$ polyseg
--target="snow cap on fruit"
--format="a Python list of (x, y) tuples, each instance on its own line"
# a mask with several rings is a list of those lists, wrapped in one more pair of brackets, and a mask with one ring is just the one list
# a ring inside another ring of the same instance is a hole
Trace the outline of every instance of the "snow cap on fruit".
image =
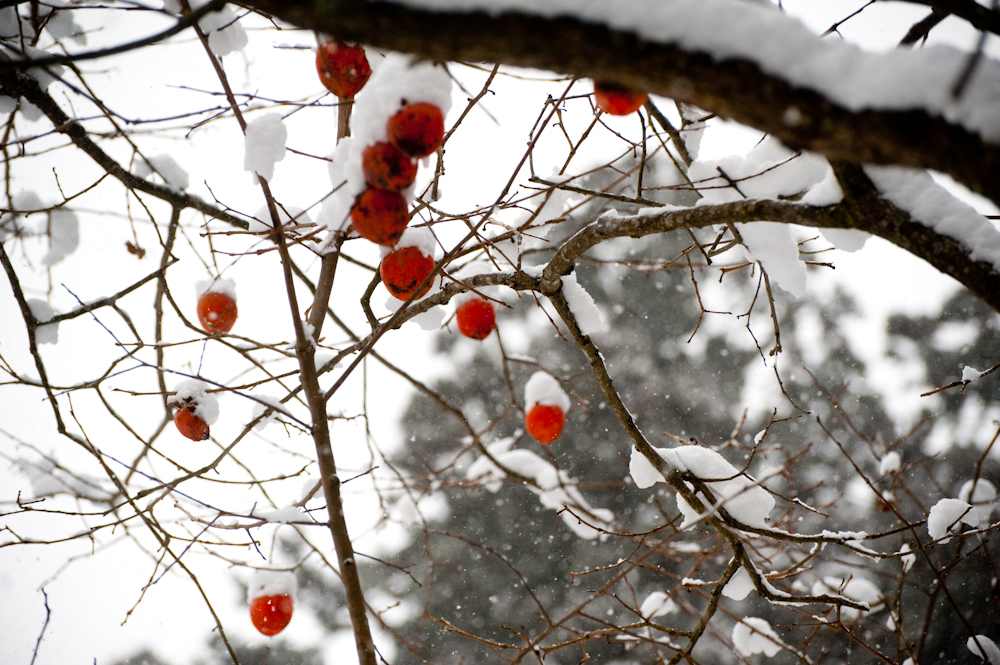
[(254, 571), (248, 582), (247, 602), (251, 603), (256, 598), (265, 596), (284, 595), (294, 597), (297, 589), (296, 579), (293, 573), (286, 571), (279, 571), (262, 569)]
[(190, 404), (194, 406), (194, 414), (203, 420), (210, 426), (217, 422), (220, 414), (219, 399), (212, 393), (208, 392), (210, 386), (204, 382), (196, 379), (187, 379), (175, 385), (175, 395), (172, 402), (180, 406)]
[(433, 235), (427, 228), (420, 227), (406, 229), (397, 243), (391, 247), (380, 247), (380, 257), (384, 258), (390, 253), (406, 247), (416, 247), (423, 255), (437, 260), (437, 249), (438, 245)]
[(195, 285), (196, 291), (196, 295), (199, 297), (205, 293), (214, 292), (224, 293), (235, 301), (236, 299), (236, 290), (234, 280), (216, 277), (203, 280), (198, 280)]
[(527, 411), (537, 404), (555, 406), (566, 412), (570, 409), (571, 403), (569, 397), (562, 389), (558, 381), (548, 373), (539, 370), (531, 376), (525, 386), (525, 407)]

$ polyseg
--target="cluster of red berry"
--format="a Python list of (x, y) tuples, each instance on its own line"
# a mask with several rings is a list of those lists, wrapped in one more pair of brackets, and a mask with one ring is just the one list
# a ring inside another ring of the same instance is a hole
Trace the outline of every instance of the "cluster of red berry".
[[(399, 242), (409, 222), (408, 206), (403, 190), (413, 185), (417, 172), (417, 160), (432, 154), (440, 147), (444, 134), (444, 118), (439, 106), (424, 102), (406, 104), (387, 120), (388, 141), (367, 146), (362, 153), (362, 170), (367, 188), (358, 196), (350, 213), (353, 229), (362, 237), (382, 246), (391, 247)], [(363, 48), (331, 39), (318, 47), (316, 64), (320, 80), (326, 89), (340, 98), (351, 99), (363, 88), (371, 75), (371, 69)], [(423, 296), (430, 288), (429, 282), (417, 291), (434, 269), (435, 261), (418, 246), (410, 245), (391, 251), (382, 259), (379, 270), (382, 281), (392, 295), (401, 300)], [(209, 334), (228, 333), (234, 326), (238, 313), (235, 298), (225, 291), (209, 290), (199, 296), (196, 313), (202, 326)], [(556, 399), (557, 404), (529, 400), (525, 420), (526, 431), (539, 443), (548, 444), (556, 440), (563, 431), (568, 403)], [(262, 634), (272, 636), (282, 631), (292, 619), (293, 601), (288, 593), (255, 597), (250, 604), (251, 621)], [(463, 300), (456, 309), (456, 323), (461, 335), (478, 340), (487, 338), (496, 325), (496, 312), (493, 303), (477, 296)], [(646, 95), (612, 83), (594, 81), (595, 101), (599, 109), (611, 115), (626, 115), (634, 112), (646, 102)], [(209, 425), (197, 414), (198, 404), (190, 401), (180, 405), (174, 415), (175, 424), (182, 436), (200, 442), (209, 438)]]
[[(367, 188), (358, 195), (350, 212), (351, 223), (359, 236), (384, 247), (392, 247), (399, 242), (409, 222), (408, 205), (404, 191), (412, 185), (417, 175), (417, 161), (436, 152), (442, 143), (444, 132), (444, 118), (440, 107), (426, 102), (404, 103), (402, 107), (386, 121), (387, 140), (369, 145), (362, 152), (362, 171)], [(352, 97), (363, 88), (371, 71), (363, 48), (332, 40), (320, 45), (317, 56), (317, 66), (321, 80), (327, 89), (341, 97)], [(398, 299), (405, 300), (416, 294), (420, 298), (430, 288), (429, 284), (417, 294), (417, 289), (433, 271), (435, 261), (413, 245), (387, 253), (380, 266), (380, 275), (389, 292)]]

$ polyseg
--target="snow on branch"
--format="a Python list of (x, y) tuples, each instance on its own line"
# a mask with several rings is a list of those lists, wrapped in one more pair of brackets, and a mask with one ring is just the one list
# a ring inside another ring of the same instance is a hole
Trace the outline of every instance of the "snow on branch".
[(982, 60), (962, 97), (955, 101), (950, 92), (965, 68), (968, 54), (942, 47), (873, 55), (841, 41), (825, 40), (770, 5), (726, 0), (635, 1), (627, 3), (586, 3), (575, 0), (541, 3), (518, 0), (409, 0), (405, 3), (347, 0), (331, 4), (314, 0), (257, 0), (250, 4), (294, 24), (385, 48), (414, 53), (435, 60), (485, 61), (544, 69), (584, 77), (609, 79), (697, 106), (773, 134), (789, 146), (856, 163), (898, 164), (940, 170), (1000, 203), (1000, 63)]

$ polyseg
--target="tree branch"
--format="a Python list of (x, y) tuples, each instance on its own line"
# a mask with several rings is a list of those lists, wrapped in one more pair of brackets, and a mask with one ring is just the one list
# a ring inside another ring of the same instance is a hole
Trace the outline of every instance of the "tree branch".
[[(983, 140), (979, 135), (932, 112), (911, 107), (891, 109), (862, 102), (851, 109), (817, 91), (800, 86), (753, 61), (750, 56), (718, 59), (709, 53), (710, 46), (687, 46), (698, 37), (681, 43), (654, 42), (627, 31), (564, 16), (550, 17), (513, 12), (427, 11), (388, 2), (357, 0), (255, 0), (244, 4), (298, 25), (378, 47), (408, 52), (437, 61), (481, 61), (545, 69), (577, 76), (606, 79), (695, 105), (772, 134), (792, 148), (817, 152), (833, 159), (857, 163), (896, 164), (941, 170), (1000, 204), (1000, 147)], [(802, 61), (821, 56), (829, 45), (818, 38), (800, 53)], [(781, 25), (771, 39), (782, 40)]]

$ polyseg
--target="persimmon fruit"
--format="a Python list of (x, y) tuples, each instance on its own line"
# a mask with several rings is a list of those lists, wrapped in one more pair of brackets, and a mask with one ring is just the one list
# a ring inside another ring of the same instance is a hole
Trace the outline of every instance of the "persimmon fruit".
[(338, 40), (332, 40), (322, 43), (317, 50), (316, 65), (320, 80), (326, 89), (340, 98), (353, 98), (363, 87), (371, 75), (371, 69), (363, 48), (359, 46), (350, 46)]
[(379, 268), (381, 279), (390, 293), (396, 298), (404, 301), (408, 299), (415, 293), (417, 298), (421, 297), (429, 291), (431, 284), (430, 280), (418, 293), (418, 288), (433, 271), (435, 264), (433, 257), (424, 255), (417, 246), (406, 246), (387, 254), (382, 260)]
[(406, 199), (400, 192), (376, 188), (368, 188), (358, 196), (352, 209), (350, 215), (355, 230), (362, 237), (383, 246), (393, 246), (401, 237), (409, 221)]
[(413, 183), (417, 172), (417, 165), (413, 158), (391, 143), (385, 142), (379, 142), (365, 148), (362, 154), (362, 170), (366, 183), (373, 188), (394, 191), (401, 191)]
[(425, 157), (433, 153), (440, 147), (444, 134), (444, 118), (439, 106), (425, 102), (417, 102), (406, 106), (388, 119), (386, 129), (390, 142), (407, 154), (417, 158)]
[(594, 96), (597, 107), (607, 114), (620, 116), (628, 115), (638, 110), (647, 101), (647, 93), (636, 91), (617, 84), (594, 80)]
[(233, 327), (236, 321), (238, 313), (236, 302), (229, 294), (219, 291), (208, 291), (199, 297), (197, 305), (197, 313), (202, 327), (211, 334), (222, 333), (228, 333)]
[(180, 433), (187, 438), (196, 441), (200, 441), (207, 440), (210, 435), (210, 428), (204, 419), (195, 414), (195, 404), (189, 403), (178, 408), (173, 417), (175, 425)]
[(562, 432), (565, 424), (565, 414), (562, 409), (557, 406), (542, 404), (534, 404), (526, 414), (525, 423), (526, 429), (529, 435), (541, 444), (548, 444), (558, 439)]
[(495, 310), (492, 304), (481, 298), (475, 298), (465, 301), (456, 308), (456, 323), (461, 334), (472, 339), (481, 340), (489, 336), (495, 326), (496, 320)]
[(272, 636), (281, 632), (289, 623), (292, 617), (294, 606), (294, 602), (291, 596), (287, 594), (279, 594), (256, 597), (250, 602), (250, 613), (251, 621), (258, 631), (266, 636)]

